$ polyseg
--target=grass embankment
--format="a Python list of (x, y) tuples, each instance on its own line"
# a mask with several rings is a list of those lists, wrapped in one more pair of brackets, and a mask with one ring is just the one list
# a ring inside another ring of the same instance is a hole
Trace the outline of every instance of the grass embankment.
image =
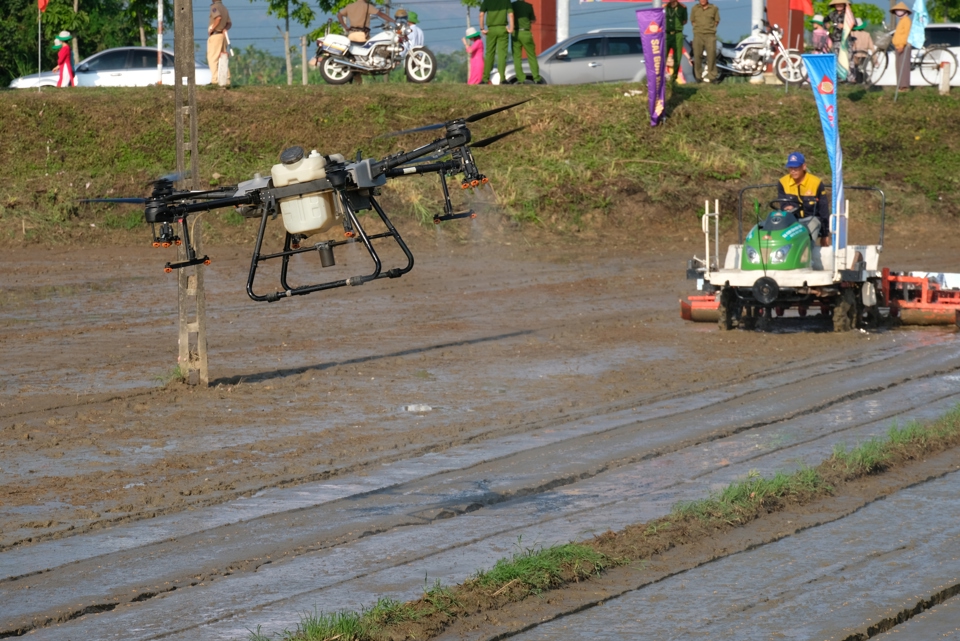
[[(586, 541), (554, 546), (521, 549), (511, 558), (499, 560), (490, 570), (477, 572), (474, 577), (457, 586), (425, 585), (422, 598), (407, 603), (383, 598), (367, 610), (305, 615), (296, 630), (280, 633), (284, 641), (368, 641), (424, 639), (437, 635), (455, 620), (479, 614), (570, 583), (590, 579), (610, 567), (637, 563), (679, 545), (693, 543), (774, 513), (842, 492), (845, 483), (919, 460), (960, 444), (960, 405), (931, 425), (912, 423), (902, 428), (893, 426), (885, 438), (875, 438), (850, 450), (838, 445), (830, 458), (813, 468), (804, 468), (790, 474), (777, 473), (773, 478), (764, 478), (752, 471), (748, 477), (703, 500), (680, 503), (667, 516), (615, 532), (608, 532)], [(270, 638), (258, 629), (250, 641), (265, 641)]]
[[(462, 116), (531, 97), (531, 102), (471, 125), (475, 140), (522, 125), (528, 129), (476, 153), (480, 169), (491, 178), (504, 222), (537, 227), (551, 233), (596, 232), (603, 228), (675, 230), (685, 235), (699, 231), (696, 215), (706, 199), (720, 198), (722, 211), (733, 211), (738, 190), (746, 185), (774, 181), (780, 176), (787, 150), (802, 149), (814, 174), (830, 176), (818, 114), (808, 87), (785, 94), (782, 88), (741, 84), (703, 87), (681, 86), (670, 93), (665, 124), (649, 128), (646, 97), (624, 97), (631, 85), (480, 87), (379, 83), (361, 86), (246, 87), (228, 91), (199, 89), (200, 186), (233, 184), (269, 170), (284, 147), (297, 145), (352, 157), (358, 149), (377, 157), (428, 142), (434, 132), (377, 140), (379, 134)], [(4, 179), (0, 185), (0, 243), (115, 242), (134, 230), (141, 234), (142, 215), (135, 208), (77, 205), (79, 197), (146, 195), (145, 183), (175, 168), (173, 88), (0, 91), (4, 143), (0, 148)], [(847, 184), (877, 185), (886, 189), (893, 218), (920, 213), (960, 216), (960, 97), (939, 97), (933, 88), (922, 88), (892, 101), (892, 91), (840, 87), (839, 114)], [(393, 180), (383, 198), (394, 216), (428, 220), (441, 209), (436, 176)], [(250, 242), (256, 231), (230, 210), (204, 216), (209, 242)]]

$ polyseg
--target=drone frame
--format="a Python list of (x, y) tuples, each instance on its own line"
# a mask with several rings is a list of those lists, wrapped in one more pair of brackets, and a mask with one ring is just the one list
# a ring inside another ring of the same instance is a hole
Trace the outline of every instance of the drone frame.
[[(439, 174), (444, 203), (442, 213), (434, 216), (433, 223), (477, 216), (473, 211), (454, 212), (446, 179), (463, 173), (462, 189), (477, 188), (489, 180), (479, 172), (470, 147), (484, 147), (522, 128), (517, 128), (471, 144), (472, 136), (467, 124), (521, 104), (527, 100), (443, 123), (387, 134), (383, 137), (444, 128), (444, 135), (409, 152), (399, 152), (378, 160), (357, 155), (356, 162), (345, 162), (342, 156), (326, 157), (325, 178), (273, 188), (271, 180), (258, 176), (237, 186), (197, 192), (173, 190), (173, 182), (181, 177), (167, 176), (154, 182), (154, 192), (146, 199), (122, 198), (89, 199), (85, 202), (143, 202), (146, 222), (151, 223), (154, 247), (185, 246), (186, 260), (164, 265), (165, 272), (190, 266), (211, 263), (208, 256), (198, 256), (192, 241), (187, 218), (192, 214), (233, 206), (245, 218), (259, 218), (260, 222), (245, 289), (253, 301), (272, 302), (285, 298), (346, 286), (357, 286), (382, 278), (399, 278), (414, 267), (414, 256), (376, 198), (388, 179), (432, 173)], [(336, 209), (344, 229), (344, 239), (321, 241), (302, 247), (303, 236), (286, 231), (282, 251), (263, 253), (268, 219), (275, 220), (280, 213), (279, 200), (286, 198), (315, 194), (332, 191)], [(305, 285), (291, 285), (291, 256), (317, 251), (322, 267), (335, 265), (333, 248), (360, 241), (374, 263), (372, 271), (365, 274)], [(261, 263), (280, 259), (279, 290), (257, 294), (254, 286)], [(405, 257), (407, 263), (386, 269), (373, 243), (382, 239), (393, 239)], [(357, 213), (373, 209), (387, 231), (369, 234)], [(173, 224), (179, 225), (179, 236), (174, 230)]]

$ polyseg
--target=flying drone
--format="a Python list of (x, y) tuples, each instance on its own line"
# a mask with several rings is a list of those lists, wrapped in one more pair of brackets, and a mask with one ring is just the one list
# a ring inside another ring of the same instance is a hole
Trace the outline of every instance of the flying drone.
[[(471, 190), (489, 181), (477, 168), (471, 149), (485, 147), (523, 128), (519, 127), (473, 143), (468, 124), (522, 104), (527, 100), (453, 120), (386, 134), (382, 138), (443, 129), (443, 136), (411, 151), (395, 153), (380, 160), (365, 158), (359, 152), (352, 163), (339, 154), (325, 155), (296, 146), (284, 150), (269, 177), (256, 176), (235, 186), (205, 191), (175, 191), (174, 184), (185, 176), (169, 175), (154, 181), (151, 195), (146, 198), (87, 198), (84, 202), (144, 204), (145, 221), (151, 225), (154, 247), (184, 246), (186, 260), (165, 264), (165, 272), (211, 262), (208, 256), (198, 256), (190, 237), (188, 219), (190, 215), (231, 206), (244, 217), (261, 219), (246, 286), (248, 295), (255, 301), (274, 302), (281, 299), (344, 286), (357, 286), (381, 278), (398, 278), (413, 269), (414, 257), (376, 198), (389, 178), (438, 173), (444, 201), (443, 213), (434, 216), (434, 223), (477, 216), (473, 211), (454, 212), (446, 179), (462, 173), (461, 188)], [(373, 262), (372, 273), (313, 284), (292, 286), (289, 281), (290, 257), (303, 253), (318, 252), (322, 268), (335, 265), (334, 248), (360, 240)], [(253, 288), (259, 264), (280, 260), (280, 290), (259, 295)], [(373, 242), (393, 238), (406, 258), (406, 265), (384, 269)], [(286, 232), (282, 251), (263, 254), (262, 247), (268, 222), (279, 216)], [(357, 214), (372, 208), (387, 229), (380, 233), (368, 233)], [(309, 236), (330, 230), (339, 223), (343, 227), (344, 239), (307, 243)]]

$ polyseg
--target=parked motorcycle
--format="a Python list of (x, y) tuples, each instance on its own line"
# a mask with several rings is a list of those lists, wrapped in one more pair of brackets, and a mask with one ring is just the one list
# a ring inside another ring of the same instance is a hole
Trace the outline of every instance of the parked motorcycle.
[(772, 26), (764, 20), (758, 34), (748, 36), (738, 44), (717, 42), (717, 63), (718, 83), (728, 76), (756, 76), (762, 74), (770, 62), (777, 77), (782, 83), (798, 85), (807, 80), (805, 68), (801, 58), (801, 52), (795, 49), (788, 49), (782, 43), (783, 31), (777, 24)]
[(351, 42), (346, 36), (329, 33), (317, 40), (317, 65), (324, 80), (330, 84), (345, 84), (351, 82), (356, 74), (375, 75), (387, 74), (402, 65), (409, 83), (429, 83), (436, 75), (437, 63), (434, 55), (427, 47), (415, 47), (408, 50), (406, 46), (408, 25), (401, 20), (394, 26), (382, 31), (363, 43)]

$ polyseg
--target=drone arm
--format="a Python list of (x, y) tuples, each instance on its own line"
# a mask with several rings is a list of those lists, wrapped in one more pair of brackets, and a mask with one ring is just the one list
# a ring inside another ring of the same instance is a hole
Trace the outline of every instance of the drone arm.
[(232, 206), (256, 204), (260, 200), (259, 193), (252, 192), (241, 196), (219, 199), (196, 203), (182, 204), (172, 208), (176, 212), (180, 214), (188, 214), (226, 207)]
[(468, 143), (470, 139), (469, 131), (464, 127), (461, 131), (436, 140), (411, 151), (388, 157), (375, 164), (375, 175), (379, 175), (399, 166), (415, 160), (438, 150), (462, 146)]
[(387, 170), (385, 173), (388, 178), (394, 178), (407, 175), (425, 174), (436, 172), (449, 173), (461, 171), (461, 163), (455, 160), (451, 160), (403, 167), (395, 167)]

